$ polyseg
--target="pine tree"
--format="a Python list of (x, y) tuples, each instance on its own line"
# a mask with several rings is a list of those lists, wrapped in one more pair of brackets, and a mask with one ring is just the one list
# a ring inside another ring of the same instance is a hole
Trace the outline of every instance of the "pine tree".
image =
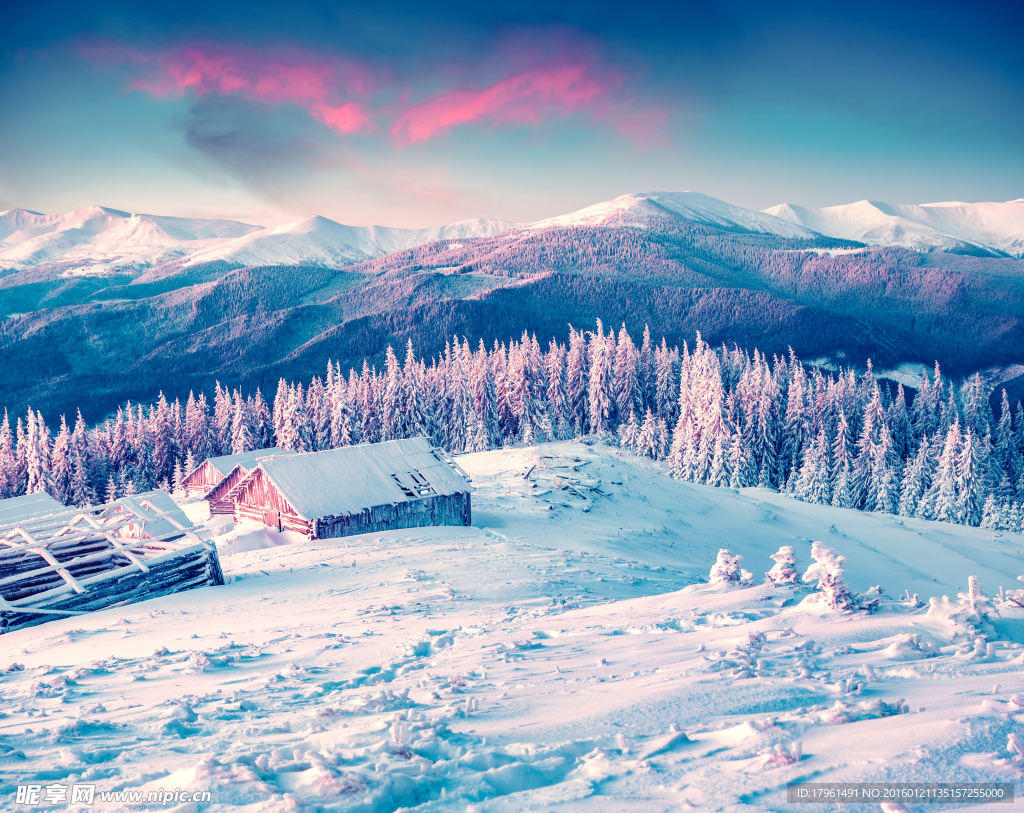
[(34, 412), (29, 408), (27, 416), (27, 443), (25, 460), (26, 464), (26, 484), (25, 493), (30, 494), (48, 491), (52, 487), (48, 475), (49, 460), (48, 433), (42, 420), (42, 416)]
[(619, 333), (613, 369), (616, 415), (627, 416), (631, 410), (636, 414), (645, 414), (645, 400), (643, 396), (640, 366), (640, 356), (623, 322)]
[(9, 418), (5, 408), (2, 424), (0, 424), (0, 500), (15, 496), (15, 489), (17, 481), (16, 460)]
[(173, 469), (174, 449), (173, 428), (170, 409), (162, 390), (159, 394), (155, 408), (151, 408), (149, 423), (153, 446), (153, 480), (161, 480), (169, 477)]
[[(638, 451), (638, 442), (640, 438), (641, 429), (634, 412), (630, 408), (628, 420), (620, 424), (618, 429), (619, 437), (619, 445), (623, 448), (632, 451)], [(653, 431), (651, 437), (647, 439), (649, 444), (653, 444)]]
[(829, 448), (825, 428), (821, 427), (815, 440), (806, 453), (799, 474), (795, 489), (795, 494), (808, 503), (827, 505), (831, 503), (831, 494)]
[(402, 390), (404, 382), (397, 357), (389, 343), (386, 351), (385, 374), (384, 388), (381, 403), (381, 439), (385, 441), (398, 439), (406, 436), (403, 418), (400, 408), (404, 400)]
[(655, 368), (654, 375), (655, 381), (654, 406), (657, 416), (670, 424), (674, 424), (678, 418), (677, 410), (679, 386), (676, 373), (676, 364), (673, 354), (667, 347), (666, 343), (663, 338), (661, 345), (655, 353)]
[(177, 496), (184, 496), (184, 483), (185, 475), (182, 468), (181, 460), (179, 459), (175, 461), (172, 484), (172, 493)]
[(63, 504), (68, 505), (74, 504), (72, 497), (72, 483), (74, 472), (74, 458), (70, 432), (65, 418), (62, 414), (60, 429), (53, 445), (50, 462), (51, 492), (54, 498)]
[(613, 335), (607, 338), (603, 333), (603, 326), (598, 319), (596, 331), (590, 334), (589, 351), (589, 364), (588, 411), (590, 418), (590, 428), (593, 433), (606, 437), (613, 429), (615, 417), (613, 362), (615, 348)]
[(227, 453), (230, 448), (231, 421), (233, 410), (233, 405), (231, 395), (226, 387), (221, 387), (219, 380), (215, 385), (215, 394), (213, 424), (212, 429), (213, 450), (215, 455), (222, 455)]
[(882, 422), (879, 431), (878, 441), (872, 451), (870, 480), (866, 502), (866, 510), (887, 513), (896, 513), (899, 501), (900, 472), (898, 470), (898, 460), (892, 442), (888, 427)]
[(954, 422), (948, 430), (937, 468), (934, 480), (924, 501), (929, 505), (935, 516), (923, 516), (927, 519), (933, 518), (944, 522), (958, 522), (960, 518), (956, 489), (958, 461), (961, 450), (961, 436), (958, 422)]
[(728, 466), (730, 473), (730, 487), (737, 489), (756, 485), (756, 472), (752, 470), (748, 439), (738, 429), (731, 438)]
[(984, 495), (983, 471), (984, 465), (976, 438), (972, 429), (968, 428), (964, 436), (956, 463), (956, 521), (976, 527), (980, 522), (982, 517)]
[(1000, 527), (999, 505), (996, 499), (995, 494), (989, 493), (985, 501), (982, 512), (982, 517), (980, 523), (980, 528), (994, 530)]
[(245, 402), (240, 391), (236, 389), (233, 400), (234, 404), (231, 425), (231, 453), (236, 455), (251, 451), (256, 448), (251, 431)]
[(652, 409), (658, 418), (655, 396), (656, 378), (654, 352), (649, 325), (645, 324), (639, 357), (640, 387), (643, 407)]
[(924, 437), (913, 460), (906, 467), (902, 481), (897, 512), (900, 516), (912, 517), (917, 515), (919, 505), (930, 484), (930, 466), (931, 448), (928, 438)]
[(550, 424), (554, 438), (563, 439), (570, 437), (570, 433), (565, 385), (565, 349), (552, 340), (545, 358), (545, 370), (547, 382), (546, 399)]
[(569, 347), (566, 360), (566, 416), (570, 431), (576, 437), (585, 435), (588, 431), (590, 423), (588, 409), (588, 377), (586, 340), (582, 332), (578, 332), (570, 327)]

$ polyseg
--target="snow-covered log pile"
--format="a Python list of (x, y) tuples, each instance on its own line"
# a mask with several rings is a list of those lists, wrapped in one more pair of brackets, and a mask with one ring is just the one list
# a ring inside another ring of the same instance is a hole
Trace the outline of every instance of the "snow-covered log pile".
[(110, 505), (80, 509), (69, 509), (13, 518), (0, 526), (0, 632), (8, 632), (23, 627), (202, 586), (225, 583), (215, 546), (204, 538), (164, 492), (155, 492), (123, 499)]

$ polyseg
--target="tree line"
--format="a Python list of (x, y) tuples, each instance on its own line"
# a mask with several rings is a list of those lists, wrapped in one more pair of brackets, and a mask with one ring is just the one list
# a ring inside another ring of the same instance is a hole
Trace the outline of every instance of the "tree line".
[(647, 328), (638, 346), (624, 326), (617, 333), (598, 322), (592, 331), (570, 329), (567, 343), (550, 340), (545, 350), (531, 334), (489, 348), (452, 337), (439, 358), (419, 359), (410, 340), (402, 362), (389, 346), (383, 367), (344, 371), (332, 361), (306, 385), (281, 380), (270, 406), (259, 389), (248, 395), (216, 385), (211, 406), (204, 393), (190, 393), (185, 404), (160, 396), (153, 405), (127, 404), (102, 423), (89, 428), (79, 413), (72, 426), (62, 415), (55, 436), (40, 413), (30, 409), (12, 425), (6, 411), (0, 429), (0, 498), (45, 491), (66, 505), (85, 505), (161, 487), (177, 491), (186, 475), (207, 458), (274, 446), (295, 451), (315, 451), (422, 435), (455, 454), (593, 435), (655, 460), (664, 460), (672, 477), (709, 486), (774, 488), (807, 502), (1021, 532), (1024, 505), (1024, 406), (1012, 411), (1005, 392), (997, 419), (978, 375), (955, 386), (943, 379), (938, 368), (924, 375), (910, 403), (903, 386), (877, 380), (872, 369), (830, 372), (804, 364), (793, 354), (769, 359), (758, 351), (710, 347), (698, 334), (692, 349), (654, 342)]

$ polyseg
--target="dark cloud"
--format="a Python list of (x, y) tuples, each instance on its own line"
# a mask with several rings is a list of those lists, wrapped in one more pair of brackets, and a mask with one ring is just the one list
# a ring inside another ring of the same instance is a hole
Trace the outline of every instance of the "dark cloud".
[(315, 168), (339, 161), (324, 137), (323, 128), (300, 110), (277, 109), (272, 111), (262, 104), (233, 97), (205, 96), (194, 100), (179, 123), (185, 143), (230, 176), (262, 194), (286, 188), (292, 188), (297, 180)]

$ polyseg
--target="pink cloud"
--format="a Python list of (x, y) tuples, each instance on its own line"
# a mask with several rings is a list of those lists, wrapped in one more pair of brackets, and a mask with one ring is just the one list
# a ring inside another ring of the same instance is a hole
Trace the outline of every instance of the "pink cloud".
[[(290, 104), (304, 109), (311, 117), (334, 132), (345, 135), (371, 131), (374, 118), (394, 116), (389, 134), (395, 146), (402, 147), (440, 136), (463, 124), (485, 123), (493, 125), (535, 125), (547, 119), (583, 113), (641, 145), (662, 144), (667, 115), (657, 107), (640, 108), (622, 92), (626, 77), (618, 71), (594, 68), (599, 59), (592, 55), (561, 56), (561, 60), (512, 72), (509, 54), (495, 56), (509, 75), (483, 88), (457, 88), (409, 106), (407, 89), (401, 92), (385, 78), (383, 89), (371, 70), (355, 60), (327, 56), (298, 48), (263, 51), (241, 46), (206, 42), (147, 52), (120, 42), (92, 41), (79, 52), (95, 62), (128, 65), (132, 73), (129, 88), (159, 97), (229, 95), (269, 104)], [(390, 105), (368, 108), (370, 98), (379, 90), (394, 100)], [(531, 57), (518, 52), (513, 59), (521, 65)]]
[(406, 110), (395, 119), (390, 132), (393, 141), (399, 146), (420, 142), (448, 132), (455, 126), (480, 122), (500, 124), (534, 124), (552, 115), (567, 115), (583, 110), (603, 97), (622, 80), (618, 75), (593, 76), (584, 63), (545, 67), (526, 71), (501, 80), (482, 90), (456, 90), (443, 94)]
[(160, 52), (144, 53), (116, 43), (100, 43), (83, 50), (83, 54), (99, 61), (126, 62), (135, 67), (138, 74), (129, 84), (133, 89), (162, 97), (190, 94), (197, 96), (216, 94), (231, 95), (271, 104), (292, 104), (305, 108), (313, 118), (338, 133), (354, 133), (369, 128), (370, 120), (361, 103), (348, 97), (366, 95), (372, 87), (370, 72), (351, 60), (330, 58), (299, 51), (273, 57), (251, 49), (210, 44), (195, 44)]

